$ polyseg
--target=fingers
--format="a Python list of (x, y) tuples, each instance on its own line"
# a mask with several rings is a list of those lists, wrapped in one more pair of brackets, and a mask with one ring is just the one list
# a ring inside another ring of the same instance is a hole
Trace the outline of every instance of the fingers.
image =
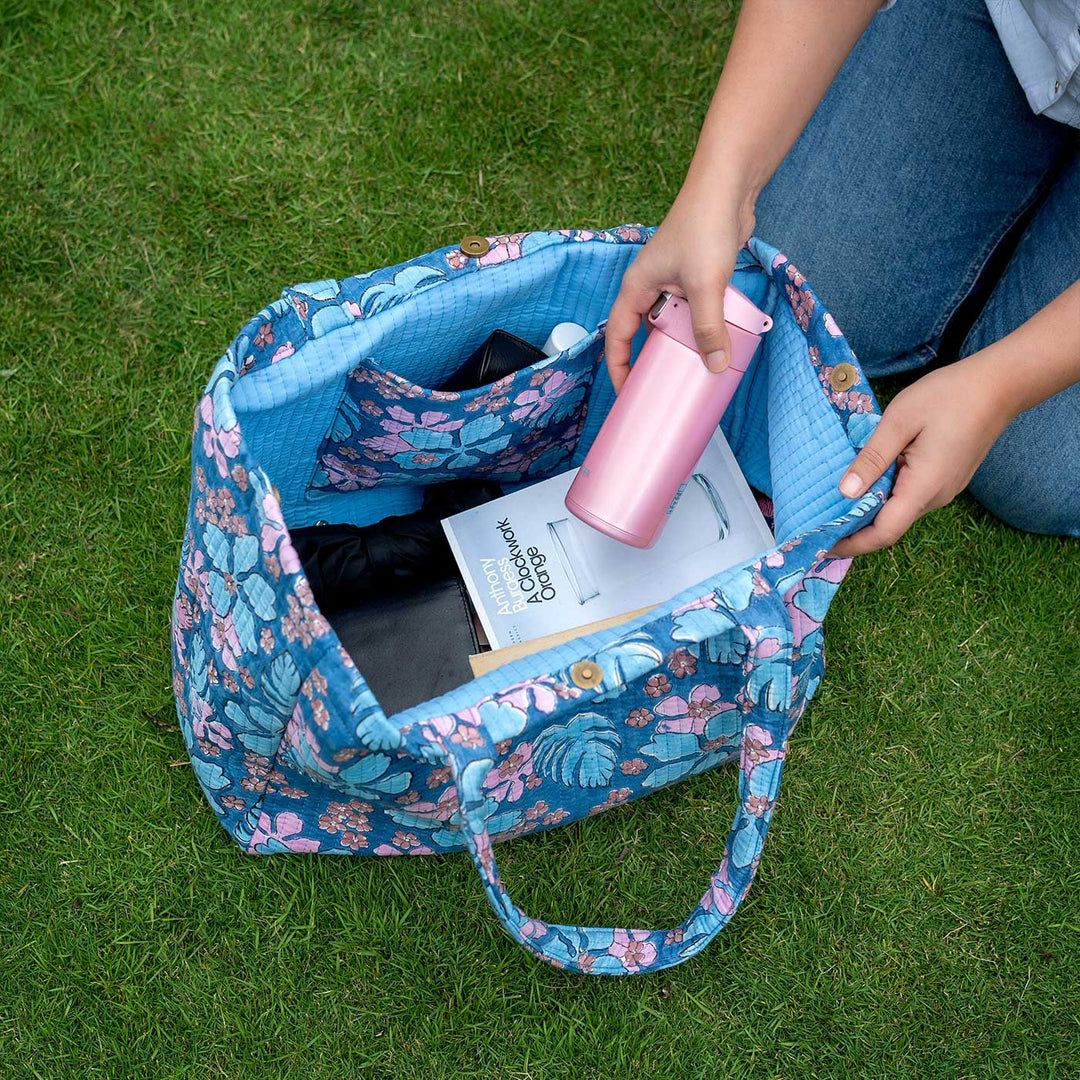
[[(929, 507), (933, 493), (930, 481), (908, 467), (901, 467), (891, 494), (870, 525), (836, 543), (831, 553), (837, 557), (849, 557), (881, 549), (894, 544)], [(910, 445), (920, 430), (919, 421), (896, 408), (894, 403), (887, 408), (874, 432), (845, 472), (839, 483), (840, 492), (847, 498), (857, 498), (866, 492)]]
[[(910, 483), (904, 485), (898, 484), (893, 493), (884, 504), (871, 524), (838, 542), (833, 548), (831, 554), (844, 558), (879, 550), (894, 544), (928, 508), (921, 485)], [(910, 473), (905, 473), (905, 477), (910, 479)]]
[(887, 408), (881, 420), (867, 442), (859, 452), (839, 482), (839, 490), (846, 498), (857, 498), (866, 492), (884, 473), (909, 444), (917, 433), (917, 429), (912, 427), (909, 421), (899, 418), (895, 411)]
[(703, 360), (711, 372), (722, 372), (729, 366), (731, 356), (729, 336), (724, 317), (724, 290), (729, 282), (734, 266), (723, 270), (719, 270), (687, 286), (687, 298), (691, 311), (694, 336)]
[(632, 340), (640, 327), (642, 317), (655, 303), (659, 290), (651, 286), (639, 283), (630, 270), (624, 277), (619, 294), (609, 313), (605, 334), (605, 358), (610, 378), (616, 392), (620, 390), (629, 372)]

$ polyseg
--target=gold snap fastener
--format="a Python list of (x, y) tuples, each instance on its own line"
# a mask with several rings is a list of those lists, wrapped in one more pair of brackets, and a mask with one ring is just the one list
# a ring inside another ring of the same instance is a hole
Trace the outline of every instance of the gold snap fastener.
[(480, 257), (486, 254), (490, 249), (490, 243), (485, 237), (479, 236), (467, 236), (460, 242), (460, 249), (462, 253), (470, 257)]
[(847, 390), (858, 381), (857, 370), (849, 363), (843, 362), (836, 365), (830, 373), (830, 384), (834, 390), (841, 391)]
[(603, 672), (598, 664), (588, 661), (582, 661), (574, 664), (571, 670), (571, 677), (575, 685), (583, 689), (591, 689), (600, 685), (603, 680)]

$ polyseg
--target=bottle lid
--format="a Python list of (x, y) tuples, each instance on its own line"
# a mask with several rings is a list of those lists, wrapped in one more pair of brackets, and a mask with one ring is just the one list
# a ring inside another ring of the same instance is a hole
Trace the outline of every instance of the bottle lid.
[(772, 318), (763, 312), (739, 290), (730, 284), (725, 290), (724, 307), (725, 321), (750, 333), (761, 334), (771, 329), (773, 325)]

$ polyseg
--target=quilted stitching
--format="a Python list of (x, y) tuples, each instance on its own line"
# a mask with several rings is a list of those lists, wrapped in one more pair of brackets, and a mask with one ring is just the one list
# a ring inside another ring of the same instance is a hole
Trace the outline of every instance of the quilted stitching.
[[(428, 703), (387, 718), (316, 606), (290, 541), (277, 489), (252, 448), (277, 446), (279, 463), (309, 430), (312, 416), (337, 404), (325, 363), (346, 372), (349, 352), (342, 342), (359, 321), (401, 326), (404, 313), (427, 334), (456, 334), (454, 302), (497, 305), (499, 290), (527, 267), (562, 275), (560, 289), (572, 291), (574, 258), (590, 268), (593, 297), (614, 295), (614, 261), (587, 262), (583, 255), (644, 242), (650, 231), (630, 226), (599, 233), (564, 231), (496, 238), (496, 259), (465, 263), (450, 248), (361, 277), (296, 287), (250, 322), (217, 366), (196, 410), (190, 502), (172, 618), (172, 666), (178, 715), (199, 784), (228, 831), (247, 851), (421, 854), (470, 848), (499, 917), (512, 935), (544, 960), (581, 971), (614, 974), (656, 969), (693, 955), (726, 923), (753, 876), (775, 801), (786, 740), (822, 675), (822, 621), (847, 564), (822, 557), (833, 542), (874, 513), (888, 492), (888, 481), (854, 505), (839, 496), (834, 483), (879, 415), (863, 377), (841, 395), (831, 389), (828, 371), (838, 362), (857, 363), (831, 317), (787, 258), (756, 239), (741, 256), (738, 282), (774, 315), (775, 326), (724, 422), (748, 477), (774, 496), (777, 548), (691, 588), (633, 622), (525, 658)], [(514, 907), (497, 880), (490, 844), (605, 810), (737, 756), (741, 762), (741, 800), (722, 865), (694, 914), (680, 927), (666, 931), (545, 926)], [(569, 668), (584, 657), (600, 665), (604, 683), (586, 694), (574, 685)], [(290, 516), (303, 504), (294, 479), (276, 466)], [(522, 303), (522, 318), (545, 319), (547, 310), (533, 294)], [(418, 662), (403, 642), (403, 663)], [(250, 442), (240, 422), (261, 434)]]

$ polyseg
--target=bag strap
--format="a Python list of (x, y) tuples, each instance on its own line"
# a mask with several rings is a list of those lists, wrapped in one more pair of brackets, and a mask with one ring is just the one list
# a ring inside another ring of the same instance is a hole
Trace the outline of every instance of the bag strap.
[(488, 734), (481, 729), (482, 746), (467, 749), (450, 741), (444, 745), (459, 793), (463, 835), (491, 904), (507, 933), (535, 956), (554, 965), (584, 973), (616, 975), (661, 970), (685, 960), (705, 948), (726, 925), (745, 896), (754, 876), (778, 795), (791, 720), (791, 630), (785, 614), (776, 613), (774, 622), (759, 630), (741, 626), (737, 629), (747, 637), (752, 668), (746, 686), (747, 699), (754, 705), (742, 726), (739, 783), (739, 804), (720, 865), (695, 908), (680, 925), (670, 930), (585, 927), (545, 923), (530, 917), (514, 903), (499, 876), (486, 819), (486, 800), (482, 785), (497, 756)]

